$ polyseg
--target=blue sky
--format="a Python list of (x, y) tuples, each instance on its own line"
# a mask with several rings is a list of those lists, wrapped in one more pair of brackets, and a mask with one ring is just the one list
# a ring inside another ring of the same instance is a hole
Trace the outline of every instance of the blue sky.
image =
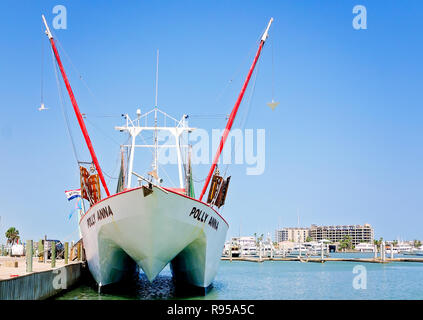
[[(296, 226), (298, 212), (301, 225), (354, 224), (370, 223), (374, 226), (376, 237), (409, 239), (422, 238), (423, 211), (422, 90), (422, 58), (423, 4), (419, 1), (355, 1), (81, 1), (1, 1), (0, 6), (0, 34), (2, 41), (0, 53), (0, 148), (1, 201), (0, 242), (4, 242), (4, 233), (9, 226), (16, 226), (24, 239), (38, 239), (47, 234), (49, 238), (76, 239), (76, 221), (67, 219), (72, 206), (65, 198), (63, 190), (78, 187), (79, 176), (61, 112), (47, 38), (42, 31), (41, 13), (45, 13), (51, 26), (54, 5), (63, 4), (67, 9), (67, 29), (54, 31), (73, 64), (60, 52), (81, 110), (89, 116), (87, 126), (102, 166), (107, 173), (114, 174), (120, 144), (126, 139), (112, 128), (121, 123), (120, 113), (134, 113), (137, 108), (147, 111), (154, 106), (156, 49), (160, 49), (159, 107), (174, 116), (230, 113), (254, 54), (259, 36), (271, 16), (275, 19), (260, 61), (253, 99), (247, 115), (248, 104), (243, 102), (235, 127), (248, 115), (245, 128), (266, 129), (266, 170), (262, 176), (246, 176), (245, 165), (234, 165), (229, 169), (232, 177), (227, 204), (223, 212), (230, 225), (229, 235), (273, 232), (277, 226)], [(354, 30), (352, 9), (357, 3), (367, 7), (367, 30)], [(225, 127), (224, 119), (206, 119), (191, 117), (190, 125), (208, 129)], [(73, 116), (70, 112), (73, 131), (81, 158), (89, 159)], [(275, 99), (281, 102), (273, 113), (266, 105), (272, 98), (272, 50), (274, 59)], [(49, 110), (39, 113), (41, 68), (44, 63), (44, 101)], [(206, 175), (208, 166), (198, 166), (195, 173), (199, 180)], [(82, 75), (93, 94), (86, 89), (74, 67)], [(201, 184), (196, 184), (196, 194), (200, 193)], [(235, 73), (232, 84), (224, 90)], [(71, 104), (66, 96), (68, 111)], [(110, 189), (116, 189), (113, 180)]]

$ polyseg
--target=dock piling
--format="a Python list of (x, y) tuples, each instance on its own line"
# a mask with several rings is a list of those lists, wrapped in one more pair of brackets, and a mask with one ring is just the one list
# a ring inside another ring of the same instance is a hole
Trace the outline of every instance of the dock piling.
[(65, 242), (64, 247), (64, 257), (65, 265), (68, 264), (69, 252), (69, 243), (67, 242)]
[(80, 261), (81, 261), (81, 242), (78, 242), (77, 247), (77, 260)]
[(47, 263), (48, 257), (48, 241), (46, 240), (44, 240), (43, 253), (43, 262), (46, 263)]
[(53, 241), (51, 241), (51, 266), (53, 269), (56, 265), (56, 243)]
[(39, 240), (38, 243), (38, 252), (39, 262), (43, 262), (43, 245), (42, 240)]
[(385, 243), (383, 240), (380, 246), (381, 246), (381, 260), (384, 261), (385, 261), (385, 252), (386, 254), (385, 249)]
[(33, 271), (33, 263), (32, 265), (33, 259), (33, 241), (31, 240), (27, 240), (26, 251), (26, 272), (30, 273), (31, 272)]
[(260, 240), (259, 249), (259, 260), (261, 263), (262, 259), (262, 243)]

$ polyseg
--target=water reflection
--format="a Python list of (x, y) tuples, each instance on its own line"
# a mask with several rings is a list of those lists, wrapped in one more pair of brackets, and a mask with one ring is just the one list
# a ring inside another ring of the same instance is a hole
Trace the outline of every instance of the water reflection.
[(173, 279), (169, 268), (165, 268), (156, 278), (153, 282), (149, 282), (146, 276), (142, 271), (131, 276), (125, 282), (109, 286), (104, 287), (101, 293), (98, 293), (96, 283), (92, 278), (84, 280), (82, 284), (76, 288), (71, 290), (56, 298), (60, 300), (76, 299), (77, 300), (117, 300), (132, 300), (136, 299), (140, 300), (173, 299), (217, 299), (219, 290), (223, 289), (222, 283), (216, 282), (210, 287), (206, 295), (192, 290), (192, 288), (181, 287), (176, 285)]

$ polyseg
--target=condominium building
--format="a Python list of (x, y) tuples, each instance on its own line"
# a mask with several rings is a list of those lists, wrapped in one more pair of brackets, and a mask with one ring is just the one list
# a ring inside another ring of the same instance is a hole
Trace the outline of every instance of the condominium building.
[(347, 225), (327, 226), (323, 226), (311, 225), (310, 232), (310, 237), (315, 241), (323, 240), (324, 239), (329, 240), (333, 242), (339, 242), (343, 240), (345, 236), (351, 237), (352, 243), (354, 246), (362, 242), (368, 242), (372, 243), (374, 239), (374, 230), (369, 223), (362, 225)]
[(310, 234), (310, 229), (308, 228), (298, 228), (292, 227), (294, 228), (286, 228), (280, 229), (275, 231), (275, 240), (277, 243), (285, 241), (300, 242), (305, 242), (307, 238)]

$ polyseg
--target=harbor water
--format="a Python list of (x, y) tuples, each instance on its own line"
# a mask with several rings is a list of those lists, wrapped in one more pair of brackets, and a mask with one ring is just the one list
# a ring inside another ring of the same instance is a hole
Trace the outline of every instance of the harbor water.
[[(135, 279), (132, 286), (114, 288), (111, 292), (99, 294), (94, 285), (82, 284), (56, 298), (70, 300), (74, 299), (83, 300), (109, 299), (113, 300), (138, 299), (236, 299), (314, 299), (423, 299), (423, 290), (421, 286), (423, 279), (423, 263), (411, 262), (393, 262), (389, 264), (344, 262), (308, 263), (293, 261), (266, 261), (262, 263), (235, 261), (221, 261), (219, 271), (213, 283), (213, 287), (206, 296), (182, 296), (178, 294), (172, 281), (170, 269), (168, 265), (150, 285), (142, 271)], [(363, 254), (331, 254), (331, 257), (373, 257), (373, 254), (361, 253)]]

